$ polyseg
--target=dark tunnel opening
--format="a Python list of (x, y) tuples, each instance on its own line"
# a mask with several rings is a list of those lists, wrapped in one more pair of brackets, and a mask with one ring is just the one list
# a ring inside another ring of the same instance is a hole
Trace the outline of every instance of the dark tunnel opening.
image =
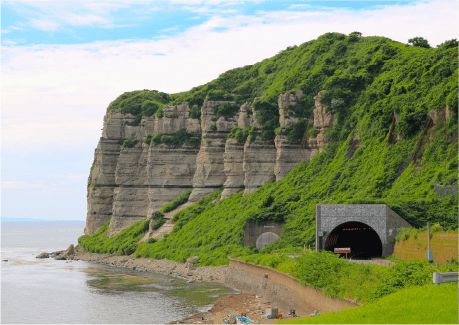
[[(360, 259), (368, 259), (374, 257), (382, 257), (382, 243), (379, 236), (373, 228), (361, 222), (346, 222), (336, 227), (329, 235), (325, 243), (325, 250), (333, 252), (335, 248), (351, 248), (351, 252), (347, 254), (347, 258)], [(339, 256), (345, 256), (344, 253)]]

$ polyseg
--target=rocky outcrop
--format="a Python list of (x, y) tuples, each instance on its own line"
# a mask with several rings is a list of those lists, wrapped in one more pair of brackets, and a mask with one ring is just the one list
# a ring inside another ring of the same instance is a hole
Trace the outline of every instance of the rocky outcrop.
[(245, 174), (243, 167), (244, 157), (244, 142), (239, 143), (233, 138), (229, 138), (226, 142), (225, 147), (225, 151), (223, 156), (224, 160), (224, 171), (226, 175), (226, 180), (223, 185), (225, 188), (221, 195), (221, 199), (224, 199), (229, 196), (244, 190), (244, 186)]
[(317, 149), (308, 147), (305, 142), (300, 140), (294, 141), (289, 141), (284, 133), (285, 130), (299, 121), (299, 117), (295, 116), (290, 108), (296, 105), (303, 95), (302, 90), (297, 90), (294, 94), (288, 93), (279, 96), (278, 104), (280, 109), (279, 111), (280, 115), (279, 120), (281, 129), (279, 131), (275, 139), (275, 145), (277, 150), (276, 163), (274, 170), (277, 181), (286, 176), (294, 167), (297, 163), (304, 160), (309, 161), (317, 153)]
[(317, 134), (316, 138), (312, 138), (309, 140), (310, 146), (319, 150), (326, 146), (328, 141), (325, 132), (333, 127), (336, 122), (334, 115), (331, 111), (327, 111), (326, 106), (321, 102), (321, 98), (325, 90), (321, 90), (315, 98), (315, 107), (313, 111), (314, 119), (314, 127), (321, 132)]
[(277, 149), (274, 145), (273, 141), (263, 141), (258, 136), (251, 143), (249, 138), (244, 146), (244, 154), (243, 169), (245, 174), (244, 187), (244, 195), (250, 194), (267, 182), (275, 178), (274, 170), (276, 162)]
[(217, 105), (226, 103), (235, 104), (235, 102), (223, 101), (211, 101), (205, 100), (201, 112), (201, 126), (203, 139), (201, 145), (197, 158), (197, 165), (196, 172), (193, 179), (193, 191), (190, 196), (189, 201), (194, 202), (223, 186), (226, 180), (226, 175), (224, 169), (223, 155), (225, 151), (225, 138), (232, 128), (238, 125), (238, 116), (227, 117), (221, 116), (218, 119), (213, 110)]
[[(280, 130), (274, 141), (262, 141), (260, 136), (238, 143), (235, 138), (224, 139), (236, 125), (241, 129), (254, 125), (259, 131), (261, 127), (257, 118), (257, 113), (249, 103), (244, 103), (233, 116), (216, 116), (214, 110), (217, 105), (226, 103), (235, 104), (235, 102), (205, 100), (201, 109), (201, 119), (191, 118), (190, 113), (191, 109), (187, 103), (174, 106), (163, 106), (161, 117), (143, 117), (138, 125), (131, 125), (135, 119), (134, 115), (108, 111), (104, 119), (104, 126), (101, 138), (95, 152), (95, 160), (88, 179), (88, 208), (85, 235), (94, 234), (101, 226), (110, 221), (109, 236), (113, 236), (137, 221), (152, 217), (155, 212), (187, 190), (193, 188), (189, 201), (195, 202), (204, 196), (223, 186), (222, 199), (241, 191), (246, 195), (251, 193), (272, 179), (280, 180), (301, 160), (309, 161), (326, 143), (325, 131), (331, 128), (335, 122), (333, 114), (326, 111), (325, 106), (320, 102), (321, 92), (316, 97), (316, 106), (314, 110), (314, 127), (320, 131), (316, 138), (305, 141), (289, 141), (283, 132), (299, 120), (291, 108), (296, 105), (303, 95), (302, 91), (279, 95)], [(185, 130), (190, 137), (201, 137), (201, 143), (197, 145), (156, 143), (144, 143), (144, 138), (148, 135), (153, 136), (157, 134), (171, 138), (180, 130)], [(134, 139), (138, 141), (132, 146), (125, 146), (121, 143), (127, 139)]]

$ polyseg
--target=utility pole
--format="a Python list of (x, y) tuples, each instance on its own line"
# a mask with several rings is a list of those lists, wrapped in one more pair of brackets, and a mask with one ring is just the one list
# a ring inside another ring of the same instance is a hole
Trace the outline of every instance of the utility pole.
[(431, 223), (427, 222), (427, 228), (428, 244), (428, 259), (429, 263), (433, 263), (433, 255), (431, 250), (430, 237), (430, 224)]

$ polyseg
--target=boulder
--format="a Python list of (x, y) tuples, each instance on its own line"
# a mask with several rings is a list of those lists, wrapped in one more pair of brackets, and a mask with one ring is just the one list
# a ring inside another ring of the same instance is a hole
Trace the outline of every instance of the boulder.
[(57, 260), (70, 260), (74, 258), (75, 251), (74, 246), (72, 243), (64, 252), (56, 252), (55, 255), (54, 259)]
[(189, 263), (193, 263), (197, 262), (197, 261), (199, 258), (199, 256), (193, 256), (195, 257), (191, 257), (187, 259), (188, 264)]
[(35, 257), (38, 258), (49, 258), (49, 253), (44, 252), (42, 253)]
[(75, 251), (74, 246), (72, 243), (67, 249), (67, 250), (64, 251), (63, 255), (74, 255)]

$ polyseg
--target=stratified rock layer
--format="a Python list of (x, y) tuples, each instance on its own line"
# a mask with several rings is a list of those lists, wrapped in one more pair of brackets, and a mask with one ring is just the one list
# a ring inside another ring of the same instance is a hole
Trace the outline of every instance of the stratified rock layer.
[[(155, 212), (187, 190), (192, 189), (189, 201), (195, 202), (204, 196), (223, 186), (222, 199), (241, 191), (246, 195), (251, 193), (272, 179), (281, 180), (300, 161), (304, 160), (308, 161), (326, 144), (325, 131), (332, 127), (335, 122), (333, 114), (326, 111), (325, 106), (320, 102), (321, 92), (316, 97), (316, 106), (314, 110), (314, 127), (320, 131), (317, 138), (289, 141), (283, 132), (299, 120), (291, 108), (296, 105), (303, 95), (302, 91), (279, 95), (280, 130), (274, 141), (262, 141), (258, 135), (243, 142), (237, 143), (235, 138), (225, 138), (236, 125), (241, 129), (254, 125), (259, 131), (261, 127), (257, 119), (257, 111), (248, 103), (244, 103), (234, 116), (217, 117), (214, 111), (217, 105), (225, 103), (235, 104), (235, 102), (205, 100), (201, 109), (201, 119), (190, 118), (190, 106), (186, 103), (174, 106), (163, 106), (162, 117), (143, 117), (138, 125), (131, 125), (135, 119), (134, 115), (115, 112), (109, 112), (105, 115), (103, 132), (95, 152), (95, 162), (88, 179), (88, 208), (85, 235), (94, 234), (101, 226), (110, 221), (109, 236), (113, 236), (137, 221), (151, 218)], [(157, 134), (171, 138), (179, 131), (184, 129), (192, 137), (202, 137), (200, 145), (143, 143), (143, 139), (148, 135), (153, 136)], [(127, 139), (137, 139), (136, 144), (130, 147), (121, 144)]]

